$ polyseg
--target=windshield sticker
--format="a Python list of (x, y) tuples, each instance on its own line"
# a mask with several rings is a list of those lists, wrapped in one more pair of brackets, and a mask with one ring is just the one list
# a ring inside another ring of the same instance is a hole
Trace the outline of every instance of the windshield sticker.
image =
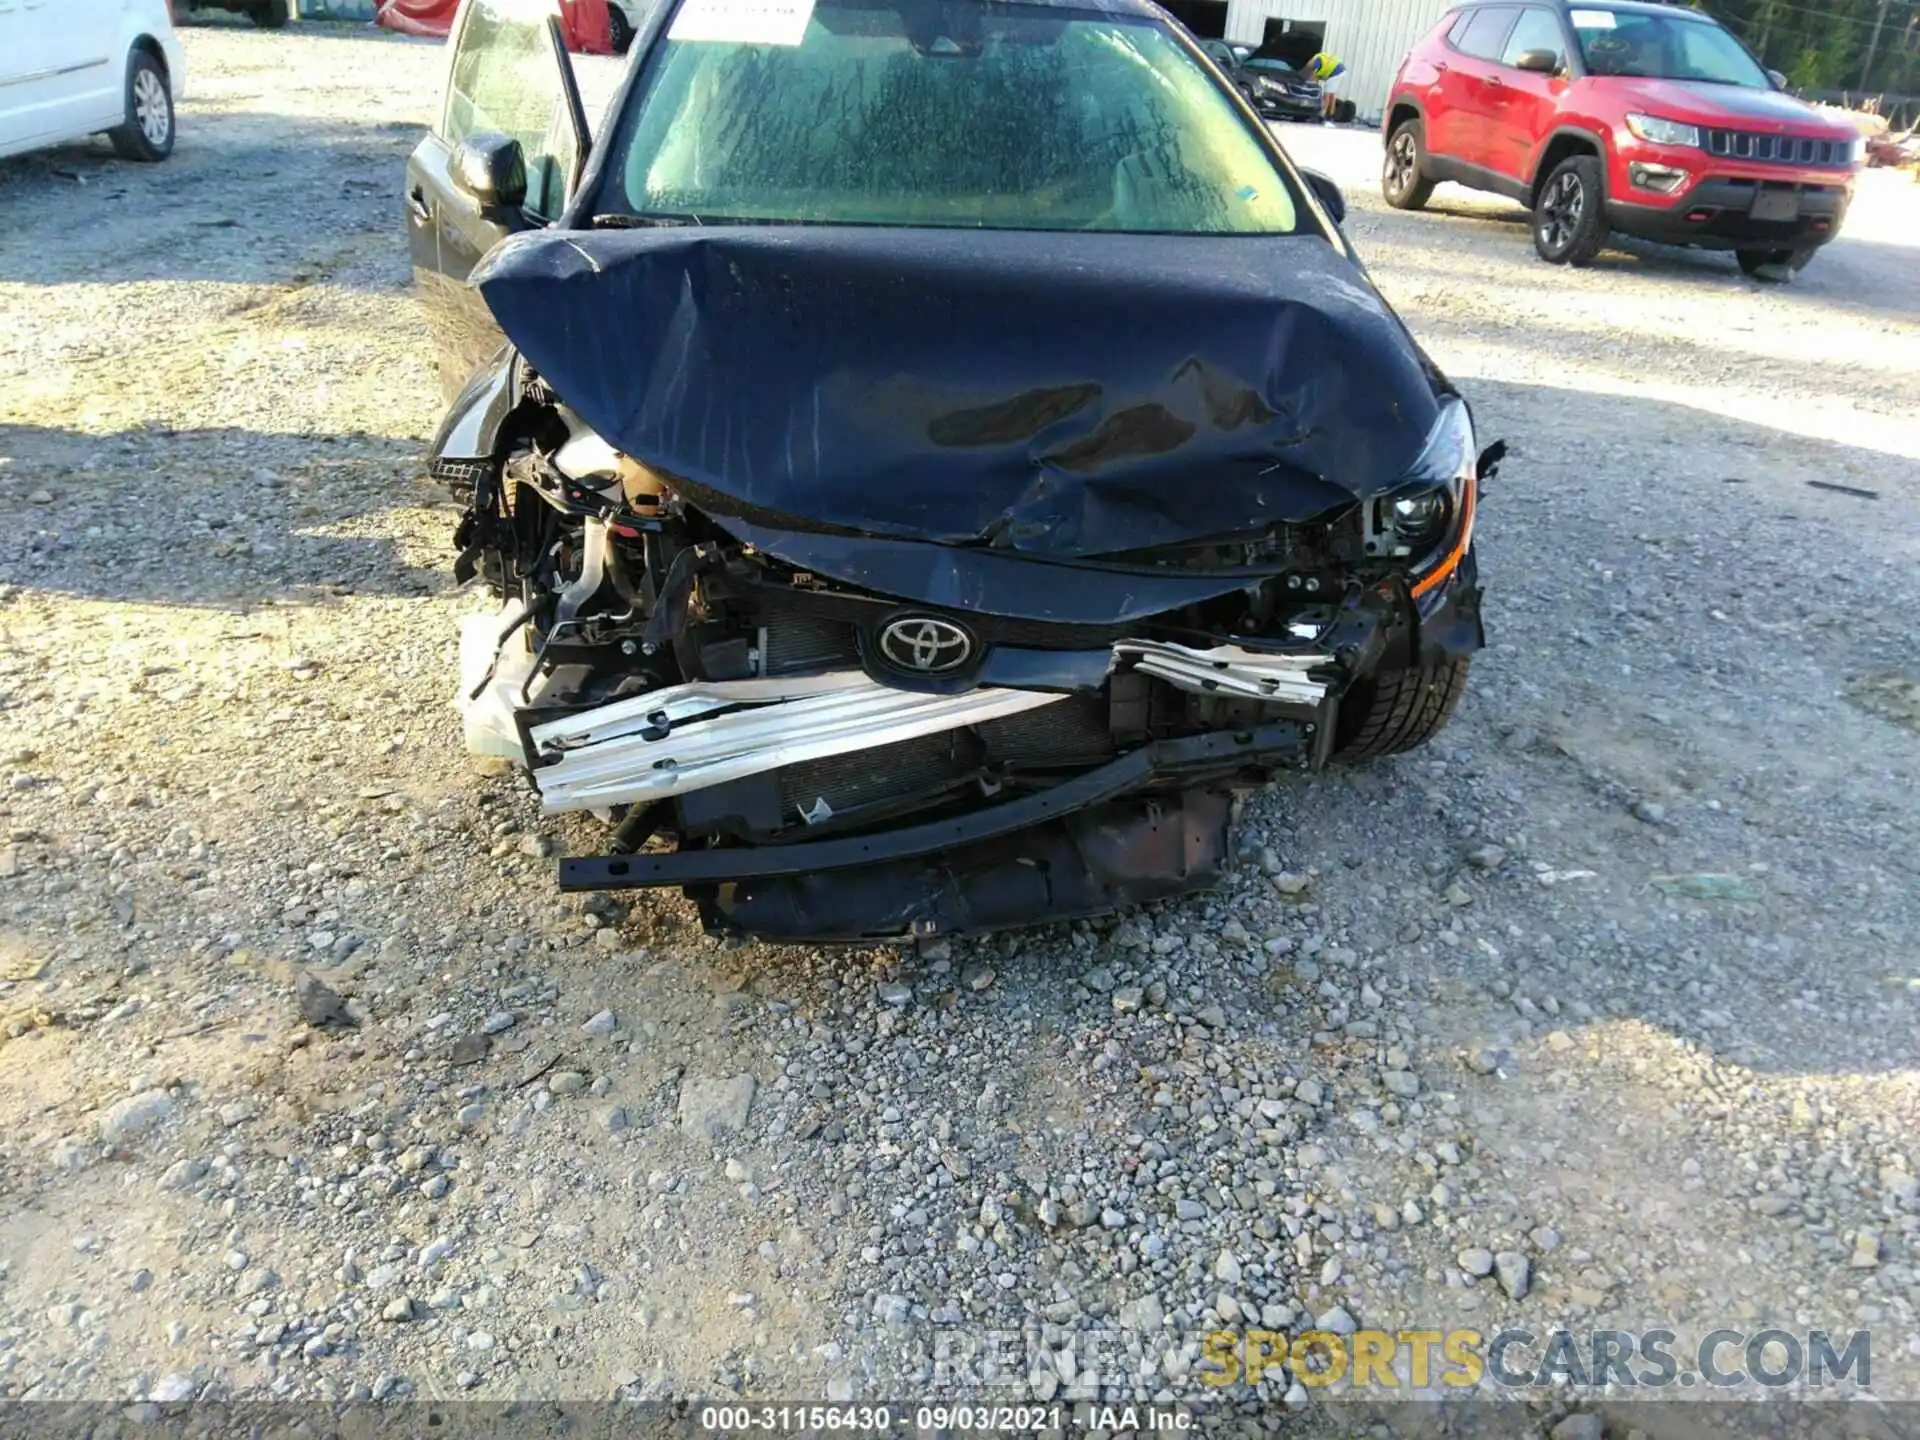
[(1616, 21), (1614, 13), (1606, 10), (1572, 10), (1570, 14), (1570, 20), (1575, 29), (1615, 29)]
[(778, 45), (792, 47), (801, 44), (814, 8), (814, 0), (685, 0), (668, 31), (669, 40)]

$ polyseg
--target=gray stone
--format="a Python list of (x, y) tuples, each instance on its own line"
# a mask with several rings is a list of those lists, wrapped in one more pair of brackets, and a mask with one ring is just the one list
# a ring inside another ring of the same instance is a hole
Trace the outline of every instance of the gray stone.
[(580, 1027), (583, 1033), (593, 1036), (610, 1036), (618, 1029), (618, 1021), (611, 1010), (602, 1010), (584, 1022)]
[(207, 1163), (198, 1159), (184, 1159), (176, 1162), (165, 1171), (158, 1182), (159, 1188), (164, 1191), (178, 1191), (190, 1188), (205, 1178), (210, 1171)]
[(1111, 996), (1111, 1005), (1116, 1014), (1128, 1014), (1137, 1013), (1142, 1007), (1144, 999), (1144, 989), (1139, 986), (1125, 986), (1114, 990)]
[(1509, 1297), (1516, 1300), (1523, 1298), (1527, 1294), (1530, 1278), (1530, 1262), (1523, 1253), (1515, 1251), (1502, 1251), (1495, 1256), (1495, 1270), (1498, 1283)]
[(581, 1071), (566, 1070), (554, 1073), (548, 1078), (547, 1089), (556, 1096), (571, 1096), (579, 1093), (587, 1087), (588, 1077)]
[(1460, 1251), (1456, 1258), (1460, 1268), (1467, 1275), (1474, 1278), (1484, 1278), (1493, 1273), (1497, 1261), (1491, 1250), (1483, 1248), (1471, 1248)]
[(1389, 1093), (1401, 1099), (1413, 1099), (1419, 1095), (1420, 1083), (1417, 1076), (1407, 1070), (1387, 1071), (1383, 1076), (1383, 1084)]
[(156, 1404), (178, 1404), (191, 1400), (199, 1389), (190, 1375), (174, 1373), (165, 1376), (151, 1388), (147, 1397)]
[(1556, 1424), (1550, 1432), (1551, 1440), (1604, 1440), (1604, 1424), (1601, 1416), (1590, 1413), (1576, 1413), (1566, 1417)]
[(126, 1098), (109, 1107), (98, 1119), (98, 1132), (102, 1141), (108, 1144), (124, 1144), (149, 1132), (169, 1117), (175, 1108), (172, 1098), (163, 1090), (152, 1089)]
[(711, 1143), (724, 1135), (740, 1131), (746, 1124), (755, 1092), (755, 1078), (745, 1074), (727, 1078), (688, 1076), (682, 1080), (677, 1117), (683, 1132)]
[(1351, 1336), (1357, 1332), (1357, 1323), (1348, 1311), (1342, 1306), (1336, 1306), (1320, 1314), (1315, 1321), (1315, 1329), (1342, 1336)]

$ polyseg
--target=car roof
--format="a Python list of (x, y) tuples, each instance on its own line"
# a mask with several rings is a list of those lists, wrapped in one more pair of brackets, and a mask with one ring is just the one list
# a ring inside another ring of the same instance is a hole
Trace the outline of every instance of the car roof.
[(1720, 24), (1716, 17), (1675, 3), (1664, 3), (1660, 0), (1466, 0), (1457, 9), (1485, 8), (1491, 6), (1517, 7), (1523, 5), (1565, 12), (1572, 10), (1605, 10), (1625, 13), (1675, 16), (1679, 18)]

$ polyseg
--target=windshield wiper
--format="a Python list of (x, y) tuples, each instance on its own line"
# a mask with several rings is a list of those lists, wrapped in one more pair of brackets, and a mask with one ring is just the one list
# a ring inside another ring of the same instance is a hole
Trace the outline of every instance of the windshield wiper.
[(674, 227), (691, 225), (698, 226), (702, 223), (698, 215), (684, 214), (645, 214), (607, 213), (595, 215), (592, 221), (593, 228), (621, 229)]

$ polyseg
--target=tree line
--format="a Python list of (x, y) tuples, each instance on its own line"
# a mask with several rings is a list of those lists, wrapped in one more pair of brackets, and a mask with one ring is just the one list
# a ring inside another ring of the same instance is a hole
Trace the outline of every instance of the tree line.
[(1705, 7), (1744, 40), (1766, 65), (1785, 74), (1792, 89), (1849, 92), (1856, 96), (1879, 94), (1908, 95), (1920, 94), (1920, 4), (1914, 0), (1715, 0)]

